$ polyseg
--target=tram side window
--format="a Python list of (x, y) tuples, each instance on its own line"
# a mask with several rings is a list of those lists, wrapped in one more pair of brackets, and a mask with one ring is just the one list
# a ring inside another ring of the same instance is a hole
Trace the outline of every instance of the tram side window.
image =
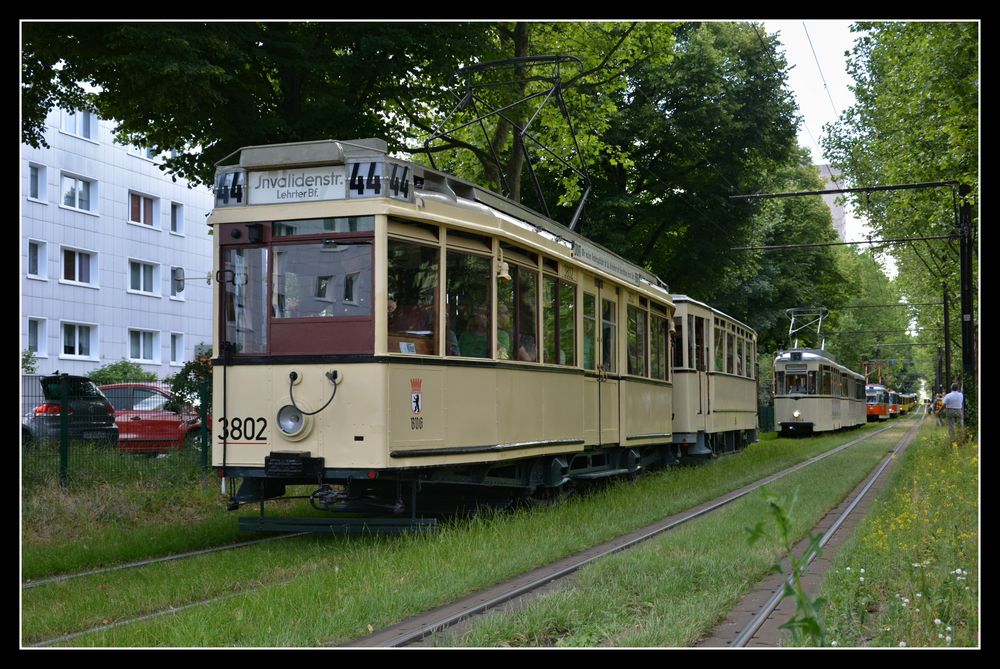
[(491, 315), (491, 276), (492, 260), (487, 257), (452, 251), (448, 251), (446, 258), (446, 317), (447, 337), (446, 354), (483, 358), (492, 357), (490, 334), (492, 330)]
[(223, 258), (223, 270), (220, 275), (224, 285), (224, 304), (225, 340), (234, 344), (237, 353), (267, 353), (268, 310), (267, 305), (267, 282), (268, 250), (264, 248), (251, 249), (237, 248), (225, 250)]
[(437, 354), (437, 302), (439, 266), (439, 252), (437, 248), (391, 239), (388, 245), (388, 348), (390, 352), (429, 354)]
[(808, 372), (808, 394), (816, 394), (817, 390), (817, 371), (813, 370)]
[(575, 305), (576, 288), (573, 284), (546, 275), (543, 279), (543, 362), (552, 364), (575, 365), (576, 327)]
[(617, 372), (616, 359), (617, 355), (616, 334), (617, 329), (616, 320), (615, 303), (609, 300), (602, 299), (602, 358), (603, 370), (606, 372)]
[(832, 394), (832, 376), (831, 369), (827, 366), (823, 365), (822, 368), (822, 385), (819, 394), (828, 395)]
[(784, 372), (776, 371), (774, 377), (774, 395), (784, 395), (785, 393)]
[(583, 365), (585, 369), (594, 370), (596, 362), (596, 341), (597, 321), (596, 296), (590, 293), (585, 292), (583, 296)]
[[(669, 324), (668, 320), (655, 315), (651, 315), (650, 332), (650, 376), (655, 379), (664, 380), (669, 380), (668, 348), (669, 332)], [(683, 349), (679, 342), (675, 342), (675, 361), (677, 356), (676, 351)]]
[(726, 333), (727, 347), (727, 352), (726, 363), (727, 361), (726, 371), (731, 374), (734, 373), (734, 358), (735, 338), (732, 333)]
[(705, 319), (701, 317), (695, 317), (695, 325), (694, 329), (695, 337), (695, 349), (696, 355), (695, 366), (698, 371), (707, 371), (707, 348), (706, 338)]
[(628, 305), (627, 312), (627, 343), (628, 373), (641, 376), (646, 375), (648, 352), (646, 327), (647, 323), (647, 311)]
[(744, 340), (737, 336), (736, 343), (736, 374), (740, 376), (744, 376)]
[[(690, 325), (692, 317), (688, 316), (689, 322), (686, 330), (683, 324), (683, 317), (674, 317), (675, 328), (673, 352), (673, 366), (680, 368), (684, 367), (684, 363), (683, 356), (685, 348), (684, 342), (687, 341), (689, 348), (692, 341), (691, 330)], [(693, 359), (689, 352), (689, 363)], [(654, 324), (656, 319), (654, 317)]]
[(501, 359), (514, 359), (522, 361), (538, 362), (537, 336), (538, 324), (536, 315), (537, 305), (537, 273), (529, 269), (510, 264), (511, 281), (498, 285), (498, 343)]
[(714, 330), (714, 344), (715, 352), (714, 370), (719, 372), (724, 371), (724, 332), (721, 328), (717, 327)]

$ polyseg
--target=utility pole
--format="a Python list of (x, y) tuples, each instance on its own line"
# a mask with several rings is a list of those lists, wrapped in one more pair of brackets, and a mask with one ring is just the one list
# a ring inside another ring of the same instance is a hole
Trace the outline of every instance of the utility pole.
[(945, 375), (943, 382), (944, 385), (950, 388), (952, 381), (951, 356), (950, 319), (949, 297), (946, 284), (942, 283), (943, 295), (944, 338), (944, 353)]
[(964, 403), (966, 421), (974, 420), (977, 403), (976, 375), (974, 342), (975, 336), (973, 316), (974, 312), (973, 295), (973, 231), (969, 198), (971, 187), (963, 183), (959, 188), (960, 206), (959, 210), (961, 303), (962, 368), (963, 388), (966, 399)]

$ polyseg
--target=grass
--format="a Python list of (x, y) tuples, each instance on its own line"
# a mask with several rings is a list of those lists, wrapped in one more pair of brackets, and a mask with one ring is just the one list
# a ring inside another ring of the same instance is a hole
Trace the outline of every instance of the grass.
[[(71, 643), (101, 646), (306, 646), (341, 642), (367, 634), (368, 625), (377, 628), (497, 582), (685, 508), (858, 436), (858, 432), (807, 439), (765, 441), (738, 455), (723, 458), (708, 467), (675, 469), (571, 499), (555, 508), (491, 516), (483, 515), (450, 524), (434, 535), (410, 537), (313, 537), (291, 540), (185, 562), (43, 586), (25, 592), (23, 602), (25, 640), (36, 640), (213, 596), (230, 595), (229, 599), (166, 617), (84, 636)], [(150, 535), (150, 528), (138, 528), (137, 535)], [(177, 528), (175, 537), (193, 529)]]
[[(768, 503), (763, 494), (754, 493), (717, 513), (707, 516), (629, 552), (608, 557), (580, 571), (575, 585), (535, 601), (522, 612), (493, 615), (470, 627), (461, 637), (446, 636), (438, 640), (438, 645), (483, 647), (530, 646), (686, 647), (691, 645), (767, 573), (782, 553), (778, 540), (762, 540), (748, 547), (748, 529), (768, 513)], [(792, 534), (802, 535), (864, 477), (884, 454), (893, 437), (883, 435), (766, 487), (772, 493), (794, 500)]]
[(829, 638), (841, 647), (950, 647), (979, 645), (979, 568), (978, 445), (974, 441), (960, 446), (948, 443), (947, 431), (928, 424), (907, 452), (895, 477), (894, 485), (882, 497), (848, 544), (839, 553), (823, 586), (822, 595), (828, 602), (823, 612)]

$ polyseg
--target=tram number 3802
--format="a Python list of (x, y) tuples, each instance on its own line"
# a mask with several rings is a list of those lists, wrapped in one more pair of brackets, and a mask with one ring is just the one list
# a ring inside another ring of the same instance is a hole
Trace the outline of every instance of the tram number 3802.
[(218, 437), (220, 441), (236, 440), (257, 441), (266, 441), (265, 432), (267, 425), (267, 420), (262, 417), (251, 417), (241, 418), (238, 417), (234, 418), (219, 418), (218, 421), (222, 425), (222, 430)]
[(411, 417), (410, 420), (411, 430), (419, 430), (423, 429), (423, 417)]

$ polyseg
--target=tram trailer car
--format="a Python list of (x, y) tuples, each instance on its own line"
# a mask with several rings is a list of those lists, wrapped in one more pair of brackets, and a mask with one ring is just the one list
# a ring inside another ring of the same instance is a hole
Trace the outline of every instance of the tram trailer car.
[[(432, 493), (456, 496), (467, 491), (544, 496), (572, 482), (624, 474), (710, 452), (721, 444), (745, 443), (754, 421), (725, 422), (737, 396), (748, 402), (749, 392), (724, 390), (713, 396), (718, 420), (690, 428), (695, 440), (675, 441), (670, 335), (677, 307), (662, 280), (527, 208), (464, 181), (387, 155), (384, 141), (368, 139), (347, 142), (325, 141), (243, 148), (237, 165), (218, 168), (215, 207), (209, 219), (215, 242), (214, 402), (216, 422), (212, 458), (221, 476), (242, 478), (235, 503), (281, 497), (289, 484), (318, 484), (312, 503), (322, 509), (369, 498), (394, 499), (396, 511)], [(717, 387), (755, 384), (752, 378), (720, 370)], [(702, 431), (739, 430), (740, 438), (696, 437)], [(751, 343), (756, 335), (739, 325)]]
[(716, 309), (685, 295), (674, 295), (673, 300), (676, 310), (674, 317), (675, 330), (673, 346), (674, 402), (673, 434), (675, 442), (691, 445), (691, 453), (720, 453), (738, 450), (757, 440), (757, 395), (756, 334), (751, 328)]
[(860, 426), (866, 422), (864, 377), (839, 364), (823, 350), (809, 349), (792, 349), (778, 353), (774, 363), (774, 386), (775, 420), (782, 436), (816, 433)]
[(880, 421), (884, 421), (889, 419), (889, 392), (884, 385), (877, 384), (868, 384), (866, 387), (866, 405), (867, 421), (871, 422)]

